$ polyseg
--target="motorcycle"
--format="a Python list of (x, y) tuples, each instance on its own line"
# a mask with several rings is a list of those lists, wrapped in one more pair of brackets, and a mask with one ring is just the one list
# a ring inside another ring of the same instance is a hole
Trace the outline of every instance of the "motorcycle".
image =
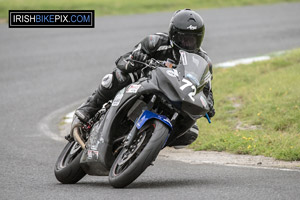
[(207, 113), (209, 109), (206, 97), (203, 92), (203, 87), (211, 81), (211, 74), (209, 70), (208, 63), (200, 56), (196, 54), (180, 51), (180, 59), (179, 64), (175, 67), (165, 67), (173, 64), (165, 61), (160, 61), (153, 59), (146, 63), (142, 63), (146, 66), (142, 70), (142, 78), (119, 91), (113, 100), (105, 104), (89, 122), (81, 127), (75, 127), (72, 135), (67, 137), (68, 143), (61, 153), (55, 165), (55, 175), (58, 181), (65, 184), (72, 184), (77, 182), (87, 174), (99, 176), (108, 176), (109, 182), (114, 188), (121, 188), (125, 187), (131, 183), (150, 165), (155, 161), (161, 149), (167, 146), (172, 146), (172, 143), (192, 126), (198, 118), (205, 116), (209, 119)]

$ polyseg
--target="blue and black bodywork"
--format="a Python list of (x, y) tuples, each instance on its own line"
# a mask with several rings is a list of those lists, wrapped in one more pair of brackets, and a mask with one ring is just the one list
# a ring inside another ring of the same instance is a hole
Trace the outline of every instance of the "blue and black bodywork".
[(166, 125), (169, 129), (170, 134), (168, 140), (165, 145), (169, 145), (179, 134), (183, 133), (191, 127), (197, 119), (205, 115), (209, 110), (208, 106), (206, 102), (206, 97), (203, 93), (203, 87), (210, 75), (207, 62), (201, 57), (195, 54), (186, 54), (186, 59), (193, 63), (188, 65), (185, 60), (181, 60), (176, 69), (157, 67), (153, 69), (137, 82), (133, 83), (119, 91), (112, 102), (110, 107), (104, 115), (94, 125), (92, 129), (80, 162), (82, 167), (87, 174), (94, 175), (108, 175), (110, 169), (115, 159), (120, 148), (128, 146), (140, 129), (148, 122), (155, 119), (160, 121)]

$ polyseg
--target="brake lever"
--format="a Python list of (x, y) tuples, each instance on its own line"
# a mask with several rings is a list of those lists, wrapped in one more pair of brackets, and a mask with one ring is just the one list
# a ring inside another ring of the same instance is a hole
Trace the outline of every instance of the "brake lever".
[(166, 67), (164, 62), (159, 61), (153, 58), (151, 58), (151, 59), (145, 62), (143, 62), (131, 59), (131, 61), (141, 64), (145, 65), (146, 66), (141, 69), (141, 73), (145, 76), (146, 75), (145, 70), (148, 68), (152, 69), (152, 70), (157, 68), (157, 64), (158, 65), (161, 67)]
[[(149, 59), (151, 60), (146, 61), (146, 66), (141, 69), (141, 73), (142, 73), (144, 77), (148, 76), (148, 73), (153, 70), (157, 68), (157, 64), (162, 65), (161, 63), (153, 58)], [(151, 69), (149, 71), (145, 71), (149, 68)]]
[(130, 61), (141, 64), (146, 66), (150, 65), (146, 62), (142, 62), (137, 60), (131, 59), (128, 60)]

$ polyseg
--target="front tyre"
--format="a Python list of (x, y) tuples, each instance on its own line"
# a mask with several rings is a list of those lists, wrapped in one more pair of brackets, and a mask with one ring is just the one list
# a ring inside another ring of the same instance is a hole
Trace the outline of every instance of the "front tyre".
[(80, 160), (82, 153), (83, 152), (81, 147), (77, 142), (73, 141), (72, 142), (68, 142), (68, 143), (63, 150), (58, 158), (57, 163), (56, 161), (54, 172), (56, 177), (58, 181), (64, 184), (73, 184), (77, 182), (85, 176), (86, 174), (82, 169), (80, 166)]
[(145, 124), (140, 130), (136, 138), (131, 146), (127, 149), (123, 148), (117, 157), (112, 166), (109, 175), (109, 181), (112, 186), (116, 188), (121, 188), (125, 187), (134, 181), (151, 163), (155, 160), (157, 156), (164, 144), (168, 136), (169, 128), (165, 124), (158, 120), (154, 120)]

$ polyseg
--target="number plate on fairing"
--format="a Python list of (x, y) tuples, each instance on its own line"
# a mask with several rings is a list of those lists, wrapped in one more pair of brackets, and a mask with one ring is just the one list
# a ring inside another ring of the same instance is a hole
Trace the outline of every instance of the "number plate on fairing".
[(124, 88), (118, 92), (114, 99), (112, 103), (112, 106), (118, 106), (122, 99), (125, 91), (125, 88)]

